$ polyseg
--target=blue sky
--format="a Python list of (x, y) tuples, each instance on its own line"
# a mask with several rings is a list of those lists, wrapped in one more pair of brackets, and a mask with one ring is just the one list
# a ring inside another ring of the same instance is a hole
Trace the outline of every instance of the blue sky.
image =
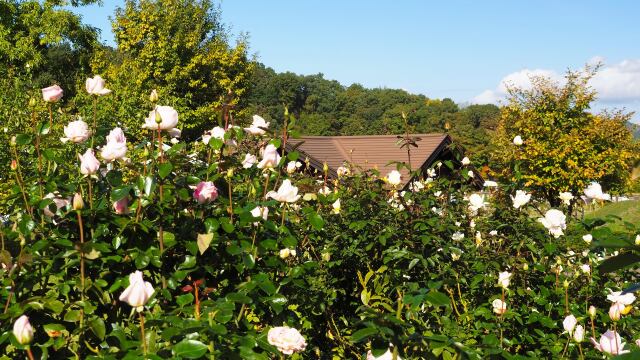
[[(526, 87), (529, 73), (542, 74), (560, 79), (565, 69), (580, 69), (586, 62), (603, 61), (605, 65), (593, 84), (602, 96), (596, 107), (623, 107), (640, 111), (640, 27), (636, 21), (640, 10), (640, 1), (433, 1), (405, 0), (401, 1), (341, 0), (306, 1), (222, 0), (222, 20), (231, 28), (233, 34), (248, 33), (251, 49), (259, 61), (277, 70), (308, 74), (321, 73), (346, 85), (357, 82), (369, 87), (401, 88), (414, 93), (421, 93), (433, 98), (449, 97), (458, 102), (497, 103), (504, 97), (503, 80)], [(101, 29), (104, 42), (113, 44), (109, 18), (116, 6), (122, 6), (123, 0), (103, 0), (103, 7), (86, 7), (79, 10), (86, 22)]]

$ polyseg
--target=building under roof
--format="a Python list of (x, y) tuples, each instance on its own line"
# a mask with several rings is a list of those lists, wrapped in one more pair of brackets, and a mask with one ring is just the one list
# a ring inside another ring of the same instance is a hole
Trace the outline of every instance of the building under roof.
[[(399, 142), (403, 136), (393, 135), (364, 135), (360, 136), (305, 136), (295, 139), (291, 138), (287, 139), (287, 151), (299, 151), (301, 160), (308, 158), (311, 167), (319, 172), (323, 171), (323, 165), (326, 161), (329, 168), (329, 176), (333, 178), (337, 177), (337, 168), (347, 163), (353, 164), (357, 168), (365, 170), (377, 168), (383, 176), (397, 168), (395, 162), (403, 162), (408, 163), (408, 156), (406, 147), (400, 147)], [(436, 162), (454, 158), (449, 145), (453, 142), (448, 134), (411, 134), (410, 137), (414, 139), (417, 147), (411, 146), (411, 169), (421, 168), (423, 172), (433, 166)], [(411, 179), (406, 168), (401, 168), (401, 172), (404, 186), (408, 184)]]

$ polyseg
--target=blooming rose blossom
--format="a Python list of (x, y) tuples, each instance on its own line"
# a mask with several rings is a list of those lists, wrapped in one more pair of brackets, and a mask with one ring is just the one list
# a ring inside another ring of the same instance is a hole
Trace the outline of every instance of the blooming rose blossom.
[(262, 160), (258, 163), (257, 167), (261, 169), (266, 168), (271, 168), (275, 167), (279, 164), (281, 157), (278, 152), (276, 147), (272, 144), (268, 144), (261, 152), (262, 154)]
[(464, 237), (464, 233), (460, 232), (461, 231), (456, 231), (452, 236), (452, 240), (457, 241), (459, 241), (463, 239)]
[(257, 157), (251, 154), (247, 153), (245, 156), (243, 162), (242, 160), (242, 164), (243, 168), (247, 169), (252, 167), (256, 162), (257, 164)]
[(246, 128), (244, 128), (245, 131), (252, 135), (263, 135), (265, 132), (264, 128), (268, 128), (270, 123), (265, 121), (265, 119), (258, 115), (253, 115), (253, 121), (250, 127)]
[(592, 199), (604, 201), (606, 200), (607, 201), (611, 199), (610, 195), (605, 193), (603, 193), (601, 185), (597, 182), (592, 182), (588, 187), (584, 189), (584, 193), (587, 198)]
[(424, 189), (425, 185), (420, 181), (416, 180), (411, 183), (409, 187), (412, 192), (418, 192)]
[(474, 172), (471, 170), (470, 169), (467, 173), (467, 174), (469, 178), (473, 178), (474, 176)]
[(387, 174), (387, 179), (389, 183), (395, 187), (401, 183), (401, 174), (400, 172), (396, 170), (393, 170)]
[(502, 288), (507, 290), (510, 284), (510, 280), (512, 275), (512, 273), (506, 271), (504, 272), (499, 272), (499, 275), (497, 285)]
[(267, 207), (256, 206), (250, 213), (251, 213), (253, 217), (258, 218), (262, 218), (266, 221), (269, 213), (269, 208)]
[(470, 160), (469, 158), (465, 156), (461, 161), (461, 164), (465, 166), (470, 164)]
[(519, 146), (523, 144), (523, 141), (520, 135), (516, 135), (518, 136), (515, 136), (513, 140), (513, 144)]
[(612, 302), (615, 303), (620, 303), (626, 306), (632, 304), (636, 299), (635, 295), (632, 293), (628, 293), (624, 294), (623, 295), (621, 291), (617, 292), (614, 292), (609, 289), (609, 295), (607, 295), (607, 299)]
[(571, 200), (575, 199), (571, 192), (560, 192), (559, 196), (560, 200), (562, 200), (565, 205), (570, 205)]
[(56, 102), (60, 100), (63, 96), (63, 90), (58, 85), (54, 85), (49, 87), (41, 89), (43, 98), (45, 102)]
[(607, 330), (601, 337), (598, 343), (593, 337), (590, 339), (595, 348), (601, 352), (613, 355), (617, 355), (626, 353), (630, 352), (628, 350), (624, 350), (625, 345), (622, 341), (619, 335), (615, 332), (611, 330)]
[(563, 327), (566, 333), (567, 333), (571, 336), (577, 324), (577, 320), (575, 316), (571, 314), (571, 315), (566, 316), (564, 320), (563, 321)]
[(70, 122), (67, 126), (64, 126), (64, 131), (65, 137), (59, 139), (63, 142), (64, 144), (68, 141), (75, 143), (81, 143), (87, 140), (90, 136), (90, 132), (87, 124), (82, 120), (81, 119), (74, 121)]
[(282, 202), (293, 203), (300, 199), (301, 195), (298, 195), (298, 188), (292, 185), (289, 179), (285, 179), (279, 188), (277, 192), (270, 191), (266, 194), (267, 198), (272, 198), (278, 201)]
[[(154, 130), (160, 129), (161, 130), (170, 130), (176, 127), (178, 120), (178, 113), (173, 107), (169, 106), (156, 106), (155, 110), (150, 111), (149, 116), (145, 120), (145, 124), (141, 127), (144, 128)], [(156, 114), (158, 114), (160, 118), (160, 123), (156, 123)]]
[(338, 177), (341, 177), (350, 175), (350, 170), (349, 168), (344, 166), (341, 166), (336, 169), (336, 170)]
[(99, 75), (97, 75), (92, 78), (87, 78), (85, 84), (86, 90), (89, 94), (98, 96), (102, 96), (111, 93), (111, 90), (105, 88), (105, 80)]
[(515, 209), (519, 209), (522, 206), (529, 202), (530, 198), (531, 198), (531, 194), (525, 193), (527, 192), (521, 190), (517, 190), (516, 193), (515, 197), (512, 196), (513, 206)]
[(213, 201), (217, 198), (218, 194), (217, 189), (213, 182), (209, 181), (201, 181), (196, 187), (193, 195), (200, 205), (206, 203)]
[(486, 203), (484, 200), (484, 195), (478, 194), (479, 193), (474, 193), (469, 196), (468, 200), (469, 204), (469, 208), (472, 212), (476, 212), (481, 209), (485, 207)]
[(122, 159), (126, 154), (127, 149), (126, 140), (125, 136), (121, 128), (117, 127), (110, 131), (110, 132), (106, 138), (107, 144), (101, 148), (101, 155), (103, 159), (109, 162), (118, 159)]
[(295, 352), (302, 352), (306, 347), (306, 342), (303, 336), (296, 329), (287, 327), (274, 327), (269, 330), (267, 338), (268, 342), (284, 354), (289, 355), (293, 354)]
[(23, 315), (18, 318), (14, 324), (13, 329), (13, 333), (15, 337), (19, 344), (24, 345), (28, 345), (33, 340), (34, 334), (34, 330), (30, 323), (28, 317), (25, 315)]
[(566, 217), (560, 210), (554, 209), (549, 209), (545, 214), (545, 218), (539, 218), (538, 221), (543, 224), (544, 227), (548, 229), (549, 233), (556, 238), (564, 234), (563, 231), (566, 227)]
[(279, 256), (281, 259), (285, 259), (291, 256), (295, 257), (296, 255), (296, 250), (294, 249), (284, 248), (279, 251)]
[(302, 163), (301, 163), (297, 161), (291, 161), (287, 163), (286, 169), (287, 173), (292, 174), (299, 168), (302, 166)]
[(130, 211), (129, 210), (128, 206), (129, 200), (126, 196), (121, 199), (117, 201), (113, 202), (113, 208), (116, 214), (126, 214)]
[(94, 154), (93, 149), (87, 149), (83, 155), (78, 155), (80, 162), (81, 162), (80, 167), (80, 172), (84, 175), (93, 175), (98, 171), (100, 164)]
[(138, 309), (140, 311), (152, 296), (154, 292), (153, 286), (148, 282), (144, 281), (142, 272), (136, 271), (129, 275), (129, 285), (119, 297), (120, 301), (127, 302), (131, 306)]
[(436, 170), (434, 168), (430, 168), (428, 169), (427, 170), (427, 176), (431, 178), (435, 178), (437, 174), (436, 175)]
[(594, 237), (590, 234), (585, 234), (587, 235), (583, 235), (582, 239), (588, 244), (590, 244), (592, 242), (593, 238)]
[(485, 187), (497, 187), (498, 185), (498, 183), (494, 181), (488, 180), (486, 180), (483, 185)]
[(583, 272), (583, 273), (588, 274), (592, 271), (591, 270), (590, 265), (586, 264), (582, 264), (584, 265), (580, 265), (582, 266), (580, 267)]
[(505, 302), (500, 299), (495, 299), (492, 303), (493, 308), (493, 312), (499, 315), (505, 314), (507, 306)]

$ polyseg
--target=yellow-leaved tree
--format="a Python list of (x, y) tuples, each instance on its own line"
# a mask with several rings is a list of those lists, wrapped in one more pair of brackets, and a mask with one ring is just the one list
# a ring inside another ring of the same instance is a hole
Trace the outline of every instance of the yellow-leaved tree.
[(180, 114), (180, 125), (185, 139), (192, 140), (201, 135), (203, 131), (217, 125), (218, 120), (214, 114), (219, 113), (224, 102), (234, 106), (235, 116), (241, 116), (240, 110), (244, 108), (242, 101), (249, 84), (249, 80), (254, 64), (247, 54), (246, 39), (240, 38), (232, 46), (226, 29), (220, 19), (220, 13), (211, 0), (186, 1), (182, 0), (126, 0), (122, 8), (117, 9), (112, 25), (117, 45), (115, 49), (106, 48), (94, 60), (94, 72), (103, 76), (113, 91), (112, 96), (101, 103), (104, 113), (109, 114), (109, 121), (127, 127), (127, 133), (138, 138), (142, 133), (140, 127), (149, 111), (148, 95), (155, 88), (160, 96), (159, 104), (173, 106)]
[[(531, 77), (532, 88), (508, 87), (508, 102), (501, 109), (499, 124), (494, 143), (496, 150), (493, 156), (493, 162), (499, 169), (503, 181), (532, 190), (539, 196), (547, 199), (552, 206), (560, 204), (559, 193), (569, 191), (578, 199), (584, 188), (592, 181), (599, 181), (604, 189), (621, 193), (629, 183), (632, 162), (638, 157), (638, 145), (628, 127), (628, 122), (632, 114), (621, 111), (606, 111), (595, 113), (591, 111), (591, 106), (596, 98), (596, 91), (589, 86), (589, 81), (600, 68), (587, 66), (583, 71), (567, 71), (563, 81), (558, 82), (546, 77)], [(513, 139), (519, 135), (523, 141), (523, 145), (515, 145)]]

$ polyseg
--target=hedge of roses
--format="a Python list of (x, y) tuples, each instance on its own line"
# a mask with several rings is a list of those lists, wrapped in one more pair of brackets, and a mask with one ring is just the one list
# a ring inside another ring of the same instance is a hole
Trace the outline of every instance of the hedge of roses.
[[(578, 221), (569, 212), (581, 194), (557, 194), (566, 204), (551, 210), (524, 188), (517, 177), (502, 186), (489, 180), (483, 190), (473, 188), (469, 163), (456, 148), (451, 148), (460, 160), (440, 162), (402, 191), (400, 172), (381, 174), (344, 165), (335, 181), (313, 172), (296, 151), (281, 153), (296, 120), (288, 119), (286, 128), (275, 131), (260, 116), (237, 124), (226, 111), (197, 144), (179, 141), (180, 115), (151, 93), (148, 117), (139, 124), (148, 131), (148, 140), (133, 144), (127, 140), (127, 129), (103, 127), (109, 114), (99, 112), (98, 102), (111, 101), (104, 81), (98, 76), (87, 80), (86, 91), (93, 97), (81, 114), (70, 115), (56, 108), (64, 89), (53, 87), (42, 90), (43, 98), (19, 105), (31, 109), (33, 127), (13, 136), (8, 146), (14, 185), (2, 205), (7, 211), (3, 218), (1, 260), (3, 312), (0, 345), (4, 358), (159, 359), (165, 358), (256, 359), (281, 358), (485, 358), (494, 356), (532, 358), (586, 358), (637, 350), (640, 325), (635, 318), (635, 295), (621, 292), (636, 280), (634, 271), (607, 272), (636, 263), (636, 225), (626, 224), (628, 233), (613, 233), (604, 225), (617, 219)], [(597, 202), (607, 199), (596, 183), (584, 193)], [(525, 134), (514, 140), (514, 148), (526, 146)], [(444, 167), (451, 176), (439, 176)]]

